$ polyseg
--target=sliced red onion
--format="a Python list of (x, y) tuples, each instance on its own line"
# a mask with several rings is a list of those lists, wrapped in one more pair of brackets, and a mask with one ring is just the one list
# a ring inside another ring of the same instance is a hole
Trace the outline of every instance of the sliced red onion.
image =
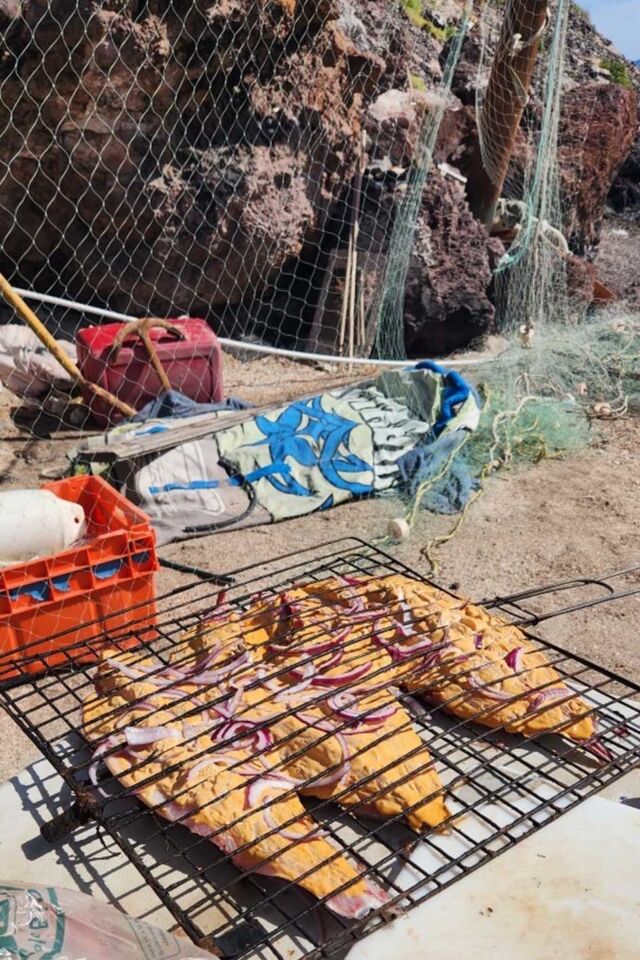
[(614, 756), (612, 752), (597, 736), (586, 741), (583, 741), (581, 745), (588, 751), (604, 762), (609, 763), (614, 760)]
[(260, 665), (256, 670), (256, 676), (259, 681), (268, 687), (270, 682), (274, 682), (279, 683), (271, 675), (268, 669), (264, 665)]
[(258, 729), (254, 738), (254, 746), (257, 751), (265, 751), (273, 746), (273, 735), (269, 730), (263, 729)]
[(149, 678), (149, 682), (162, 686), (167, 680), (181, 682), (188, 678), (188, 674), (186, 671), (172, 667), (173, 666), (163, 665), (158, 675)]
[(187, 782), (193, 781), (201, 771), (205, 769), (212, 764), (222, 766), (226, 771), (231, 767), (230, 772), (246, 777), (254, 777), (260, 772), (258, 768), (239, 762), (239, 758), (224, 753), (216, 752), (206, 756), (191, 766), (187, 774)]
[(301, 834), (295, 832), (289, 827), (284, 827), (277, 822), (270, 805), (261, 810), (265, 821), (269, 829), (278, 832), (278, 836), (284, 839), (297, 842), (307, 842), (324, 838), (328, 836), (327, 832), (318, 826)]
[(209, 713), (214, 715), (215, 718), (230, 720), (234, 718), (238, 706), (243, 696), (243, 689), (234, 691), (232, 695), (228, 697), (222, 703), (212, 704), (208, 707)]
[(289, 791), (298, 786), (298, 781), (285, 775), (278, 773), (267, 773), (252, 783), (246, 788), (245, 805), (248, 808), (258, 809), (262, 805), (263, 795), (267, 792), (273, 792), (274, 790)]
[(312, 681), (313, 686), (329, 687), (340, 686), (354, 682), (362, 678), (370, 671), (371, 663), (366, 663), (351, 670), (333, 677), (325, 676), (316, 676)]
[(343, 726), (340, 732), (345, 736), (351, 736), (369, 734), (378, 730), (384, 726), (385, 720), (381, 719), (374, 722), (364, 722), (353, 724), (353, 723), (348, 726)]
[(146, 727), (128, 726), (124, 728), (124, 733), (129, 746), (134, 747), (148, 745), (152, 744), (164, 739), (179, 739), (181, 735), (177, 729), (164, 726)]
[[(246, 721), (229, 721), (218, 727), (212, 734), (212, 739), (220, 743), (233, 740), (237, 740), (239, 746), (243, 744), (250, 743), (255, 733), (255, 726), (252, 722)], [(248, 736), (240, 740), (240, 735), (246, 732)]]
[(499, 701), (505, 701), (517, 699), (522, 696), (498, 690), (487, 685), (477, 678), (472, 673), (465, 678), (469, 685), (487, 698)]
[(291, 668), (290, 673), (297, 679), (308, 681), (310, 682), (315, 674), (316, 669), (313, 662), (307, 662), (298, 667)]
[(365, 606), (363, 598), (356, 595), (352, 597), (349, 607), (345, 611), (351, 618), (367, 612)]
[(213, 764), (219, 764), (223, 762), (218, 757), (212, 756), (207, 756), (194, 764), (187, 772), (187, 782), (192, 782), (200, 772)]
[(290, 672), (295, 678), (305, 681), (311, 679), (315, 682), (315, 676), (318, 669), (325, 671), (332, 669), (340, 663), (344, 654), (344, 650), (340, 649), (335, 655), (325, 662), (317, 665), (311, 661), (304, 663), (299, 667), (292, 668)]
[(394, 703), (384, 705), (374, 710), (367, 710), (355, 709), (353, 705), (358, 703), (358, 700), (354, 693), (347, 691), (342, 691), (328, 698), (327, 703), (335, 713), (343, 719), (352, 720), (360, 720), (366, 723), (373, 723), (386, 720), (395, 714), (397, 709)]
[(144, 699), (133, 703), (129, 706), (128, 710), (145, 710), (151, 712), (158, 712), (163, 711), (180, 720), (180, 715), (173, 709), (167, 706), (163, 706), (148, 699)]
[(350, 623), (359, 623), (371, 621), (375, 622), (377, 620), (381, 619), (385, 614), (385, 610), (377, 610), (365, 610), (358, 612), (350, 613), (349, 616)]
[(519, 672), (522, 668), (523, 648), (521, 646), (512, 649), (504, 658), (504, 662), (515, 672)]
[(225, 710), (221, 709), (219, 705), (212, 705), (207, 708), (207, 713), (211, 720), (213, 726), (218, 726), (223, 722), (230, 720)]
[(268, 653), (275, 653), (276, 655), (287, 656), (298, 655), (299, 651), (295, 645), (285, 645), (273, 642), (268, 644), (267, 649)]
[(250, 663), (248, 652), (243, 652), (240, 656), (226, 665), (214, 671), (205, 671), (195, 674), (191, 674), (182, 681), (198, 685), (214, 685), (226, 678), (233, 672)]
[(216, 662), (220, 655), (221, 651), (221, 645), (217, 643), (203, 656), (196, 660), (195, 664), (186, 671), (187, 674), (199, 672), (208, 669), (212, 664)]
[(341, 582), (346, 585), (351, 586), (364, 586), (368, 581), (365, 579), (360, 578), (349, 575), (343, 575), (336, 578)]
[[(257, 728), (255, 723), (251, 721), (231, 721), (218, 728), (212, 735), (217, 742), (236, 741), (239, 746), (248, 742), (254, 745), (256, 750), (268, 750), (273, 744), (273, 736), (270, 730), (262, 728)], [(246, 737), (241, 736), (246, 732)]]
[(119, 742), (113, 736), (109, 736), (101, 743), (98, 746), (92, 755), (92, 762), (88, 769), (89, 779), (93, 786), (98, 786), (97, 773), (99, 762), (104, 754), (120, 746)]
[(476, 650), (482, 649), (484, 640), (484, 633), (477, 633), (474, 637), (474, 645)]
[(279, 687), (275, 688), (280, 691), (274, 698), (274, 702), (285, 702), (290, 701), (291, 697), (308, 688), (313, 683), (313, 677), (309, 677), (309, 678), (296, 685), (282, 689)]
[(434, 650), (422, 658), (418, 666), (421, 671), (430, 669), (438, 665), (442, 658), (442, 650), (446, 647), (452, 646), (452, 644), (446, 643), (441, 650)]
[(356, 585), (349, 582), (348, 578), (341, 576), (336, 577), (343, 589), (339, 592), (343, 594), (352, 602), (358, 598), (357, 592), (352, 588)]
[(147, 664), (146, 665), (138, 664), (134, 667), (127, 663), (112, 658), (108, 658), (105, 663), (112, 668), (120, 672), (128, 678), (137, 681), (145, 680), (149, 674), (162, 668), (162, 664), (159, 661), (151, 665)]
[(305, 655), (316, 655), (331, 651), (338, 645), (344, 642), (352, 631), (351, 625), (339, 631), (328, 641), (309, 646), (305, 645), (300, 651)]
[(458, 664), (466, 662), (473, 659), (477, 654), (473, 653), (466, 653), (460, 654), (454, 657), (447, 662), (450, 664)]
[(537, 691), (532, 691), (527, 694), (531, 699), (530, 705), (532, 710), (536, 710), (546, 702), (562, 698), (571, 699), (572, 695), (568, 689), (554, 688), (550, 688)]
[(206, 626), (224, 621), (228, 618), (230, 610), (229, 604), (225, 604), (217, 609), (205, 619), (201, 621), (201, 626)]
[(361, 711), (353, 709), (353, 704), (358, 703), (357, 698), (352, 692), (344, 690), (328, 698), (327, 703), (333, 712), (345, 719), (359, 720), (361, 716)]
[(307, 842), (321, 839), (325, 839), (331, 835), (328, 832), (319, 826), (315, 826), (312, 830), (308, 830), (302, 835), (294, 833), (290, 828), (283, 827), (279, 827), (279, 835), (288, 840), (300, 842)]
[(412, 657), (416, 654), (424, 652), (431, 652), (435, 646), (430, 638), (426, 638), (412, 644), (399, 646), (391, 644), (387, 647), (388, 651), (394, 660), (404, 660)]

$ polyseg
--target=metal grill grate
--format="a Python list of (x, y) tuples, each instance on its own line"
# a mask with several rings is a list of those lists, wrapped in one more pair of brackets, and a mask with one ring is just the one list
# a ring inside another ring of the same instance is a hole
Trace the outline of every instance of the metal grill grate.
[[(96, 655), (105, 644), (129, 650), (134, 663), (152, 655), (166, 665), (184, 631), (209, 619), (219, 602), (219, 587), (197, 582), (159, 599), (157, 627), (151, 636), (146, 620), (140, 644), (131, 654), (131, 641), (136, 638), (136, 614), (133, 608), (128, 629), (108, 636), (96, 629), (95, 639), (63, 647), (68, 668), (49, 668), (42, 645), (24, 657), (23, 668), (43, 670), (29, 682), (5, 683), (0, 699), (7, 711), (61, 774), (78, 799), (72, 808), (47, 827), (47, 836), (58, 839), (80, 822), (93, 817), (115, 840), (193, 940), (228, 957), (260, 956), (268, 960), (293, 960), (346, 951), (353, 941), (467, 874), (626, 772), (640, 756), (640, 687), (554, 645), (527, 636), (599, 719), (598, 758), (554, 732), (526, 739), (460, 719), (403, 693), (398, 696), (436, 764), (451, 812), (446, 831), (432, 831), (419, 837), (403, 823), (403, 812), (382, 822), (345, 812), (332, 801), (304, 798), (304, 804), (338, 849), (389, 895), (389, 902), (361, 920), (344, 920), (293, 884), (237, 868), (211, 841), (167, 820), (146, 807), (105, 769), (96, 790), (90, 780), (91, 753), (80, 732), (82, 702), (92, 694)], [(236, 571), (226, 598), (233, 610), (246, 611), (256, 594), (275, 598), (290, 586), (335, 576), (380, 577), (395, 573), (421, 579), (394, 558), (353, 538)], [(603, 580), (578, 580), (486, 601), (485, 605), (524, 625), (607, 601), (640, 593), (639, 567)], [(579, 591), (579, 599), (562, 609), (543, 610), (540, 599), (570, 591)], [(223, 699), (214, 685), (203, 692), (212, 707)]]

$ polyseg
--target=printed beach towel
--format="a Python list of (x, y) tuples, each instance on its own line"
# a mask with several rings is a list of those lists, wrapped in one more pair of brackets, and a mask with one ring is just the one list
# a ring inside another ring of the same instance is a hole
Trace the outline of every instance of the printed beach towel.
[[(233, 527), (277, 521), (327, 509), (357, 498), (399, 491), (406, 481), (406, 457), (414, 451), (428, 450), (439, 438), (456, 431), (461, 439), (467, 431), (475, 429), (479, 416), (479, 400), (465, 380), (429, 361), (413, 368), (383, 373), (374, 379), (284, 404), (262, 413), (247, 411), (247, 417), (224, 428), (224, 412), (211, 434), (119, 468), (119, 484), (124, 493), (148, 513), (157, 531), (159, 544)], [(160, 425), (160, 420), (130, 427), (147, 431)]]

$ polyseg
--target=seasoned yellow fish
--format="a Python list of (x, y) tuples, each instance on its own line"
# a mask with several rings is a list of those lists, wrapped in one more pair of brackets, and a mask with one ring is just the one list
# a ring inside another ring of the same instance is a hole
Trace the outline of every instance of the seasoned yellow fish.
[(508, 732), (531, 736), (550, 731), (558, 732), (576, 741), (589, 741), (596, 734), (596, 723), (592, 708), (569, 688), (545, 656), (519, 628), (475, 605), (458, 600), (430, 586), (407, 577), (393, 576), (368, 584), (369, 604), (385, 609), (376, 634), (385, 649), (397, 649), (400, 655), (413, 647), (415, 652), (403, 667), (400, 662), (396, 678), (407, 690), (414, 691), (458, 717), (492, 727), (502, 727)]
[[(388, 898), (376, 885), (364, 878), (306, 812), (295, 793), (296, 781), (281, 772), (268, 770), (278, 758), (270, 749), (272, 735), (265, 724), (265, 707), (260, 708), (261, 726), (250, 712), (246, 719), (233, 719), (242, 713), (243, 690), (230, 690), (216, 707), (208, 706), (200, 684), (176, 676), (176, 667), (167, 667), (152, 659), (112, 653), (98, 669), (96, 680), (97, 695), (88, 697), (83, 707), (83, 729), (88, 740), (98, 747), (97, 753), (123, 785), (163, 818), (178, 822), (196, 834), (207, 837), (241, 869), (270, 875), (298, 884), (342, 916), (356, 918), (385, 903)], [(256, 749), (261, 749), (263, 762), (255, 758)]]

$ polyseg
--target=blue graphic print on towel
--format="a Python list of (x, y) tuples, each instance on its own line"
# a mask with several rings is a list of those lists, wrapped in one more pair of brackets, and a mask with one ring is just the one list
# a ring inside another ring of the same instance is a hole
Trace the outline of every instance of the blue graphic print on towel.
[(279, 492), (301, 496), (312, 496), (315, 491), (302, 485), (291, 473), (291, 466), (286, 461), (290, 459), (305, 467), (317, 467), (327, 482), (336, 488), (348, 491), (354, 496), (370, 493), (373, 488), (372, 483), (362, 484), (348, 476), (372, 470), (371, 465), (349, 450), (348, 444), (351, 433), (356, 426), (356, 422), (323, 409), (320, 396), (310, 400), (297, 402), (285, 409), (274, 422), (263, 416), (255, 417), (256, 426), (265, 438), (252, 443), (247, 446), (268, 446), (273, 465), (281, 469), (280, 478), (277, 470), (268, 477), (269, 481)]
[(350, 403), (329, 393), (291, 403), (267, 414), (261, 414), (217, 434), (221, 462), (239, 473), (253, 486), (259, 504), (276, 519), (298, 515), (373, 493), (374, 481), (372, 430)]

